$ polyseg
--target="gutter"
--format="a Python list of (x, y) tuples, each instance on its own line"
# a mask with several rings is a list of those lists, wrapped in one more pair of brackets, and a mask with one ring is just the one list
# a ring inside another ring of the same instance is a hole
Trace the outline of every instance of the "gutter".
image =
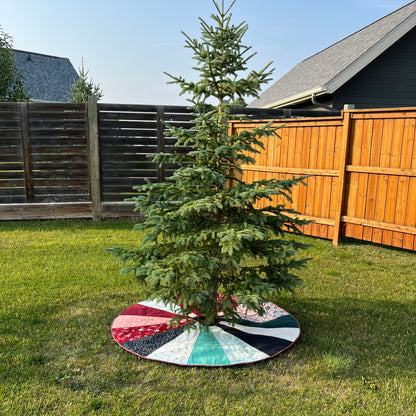
[(332, 112), (336, 111), (338, 111), (333, 108), (317, 101), (316, 98), (316, 93), (312, 93), (311, 96), (312, 105), (313, 103), (315, 106), (323, 108)]

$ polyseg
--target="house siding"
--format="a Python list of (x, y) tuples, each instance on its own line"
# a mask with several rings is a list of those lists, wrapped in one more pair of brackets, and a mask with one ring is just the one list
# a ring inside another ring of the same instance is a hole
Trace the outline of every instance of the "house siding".
[(345, 104), (355, 104), (356, 108), (373, 108), (411, 106), (416, 106), (416, 28), (414, 28), (378, 57), (371, 63), (340, 88), (333, 95), (333, 107), (341, 110)]

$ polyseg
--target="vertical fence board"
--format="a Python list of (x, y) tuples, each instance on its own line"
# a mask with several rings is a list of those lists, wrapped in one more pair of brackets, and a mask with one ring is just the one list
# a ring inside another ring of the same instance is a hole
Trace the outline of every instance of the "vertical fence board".
[(32, 172), (31, 146), (30, 141), (29, 126), (28, 103), (19, 103), (20, 114), (21, 132), (22, 145), (25, 180), (26, 190), (26, 202), (34, 202), (35, 198), (34, 189), (34, 184)]
[[(342, 150), (339, 150), (339, 143), (342, 142), (342, 133), (343, 129), (340, 127), (329, 126), (328, 128), (328, 132), (326, 156), (326, 161), (325, 168), (328, 169), (335, 170), (339, 168), (340, 164), (339, 154), (340, 156)], [(327, 182), (328, 186), (327, 190), (330, 198), (328, 219), (329, 218), (335, 219), (335, 223), (334, 227), (327, 227), (327, 238), (334, 240), (334, 236), (337, 225), (337, 198), (339, 190), (339, 177), (330, 177)], [(340, 232), (341, 224), (339, 224), (338, 232)], [(342, 211), (345, 208), (341, 208)]]
[[(383, 120), (378, 119), (373, 121), (373, 127), (370, 158), (369, 161), (369, 166), (374, 167), (379, 166), (381, 149), (383, 126)], [(376, 220), (376, 203), (378, 195), (378, 191), (379, 175), (369, 175), (369, 178), (367, 194), (367, 204), (365, 212), (365, 218), (369, 220)], [(377, 240), (379, 242), (381, 238), (381, 233), (376, 229), (370, 228), (368, 234), (368, 238), (366, 234), (367, 241), (373, 241)]]
[(335, 217), (335, 225), (333, 233), (333, 244), (338, 245), (340, 241), (341, 235), (341, 228), (342, 224), (341, 222), (343, 213), (344, 201), (346, 197), (346, 168), (347, 162), (349, 155), (349, 145), (350, 141), (351, 131), (352, 122), (350, 113), (346, 112), (343, 118), (343, 126), (342, 145), (341, 149), (340, 156), (338, 171), (338, 186), (337, 201)]
[[(409, 182), (406, 205), (405, 226), (416, 227), (416, 177), (410, 177)], [(416, 139), (416, 132), (415, 119), (408, 120), (409, 129), (408, 134), (406, 137), (408, 143), (405, 147), (406, 154), (410, 155), (405, 159), (409, 160), (402, 167), (416, 170), (416, 147), (415, 143)], [(405, 234), (403, 240), (403, 248), (411, 250), (415, 249), (416, 240), (415, 235)]]
[[(360, 166), (368, 167), (370, 164), (371, 151), (374, 125), (374, 120), (365, 120), (363, 127), (363, 134), (362, 145), (360, 155)], [(360, 174), (361, 184), (359, 180), (359, 206), (357, 210), (358, 217), (362, 219), (366, 219), (366, 213), (371, 197), (369, 194), (369, 183), (371, 179), (369, 174)], [(372, 228), (364, 226), (362, 229), (362, 235), (361, 239), (368, 241), (371, 241), (372, 233)]]
[[(368, 145), (365, 135), (368, 130), (368, 125), (366, 125), (366, 120), (356, 120), (357, 126), (358, 126), (356, 136), (356, 146), (352, 148), (353, 153), (351, 165), (361, 166), (362, 164), (363, 152), (365, 156)], [(354, 213), (355, 218), (363, 218), (363, 217), (367, 187), (367, 179), (368, 175), (366, 173), (362, 174), (361, 173), (357, 175), (357, 188), (356, 203)], [(364, 230), (363, 225), (354, 225), (352, 237), (356, 239), (362, 239)]]
[(99, 136), (98, 131), (98, 115), (97, 100), (95, 96), (90, 96), (88, 103), (88, 121), (89, 143), (89, 163), (90, 183), (90, 187), (92, 206), (92, 216), (94, 221), (100, 220), (101, 216), (101, 211), (100, 168)]

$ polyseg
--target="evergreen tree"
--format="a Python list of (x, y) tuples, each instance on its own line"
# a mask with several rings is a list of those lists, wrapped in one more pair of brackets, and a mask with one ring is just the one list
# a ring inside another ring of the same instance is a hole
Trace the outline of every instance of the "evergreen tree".
[(4, 32), (0, 25), (0, 102), (8, 102), (29, 101), (31, 97), (25, 90), (23, 86), (23, 73), (16, 67), (12, 49), (12, 40), (11, 36)]
[(88, 103), (88, 96), (95, 96), (97, 99), (97, 101), (101, 99), (103, 95), (103, 91), (99, 84), (94, 84), (93, 80), (88, 78), (88, 70), (84, 70), (83, 61), (80, 69), (79, 67), (79, 79), (75, 80), (70, 90), (70, 97), (69, 102), (74, 103)]
[[(253, 154), (264, 148), (262, 139), (277, 133), (277, 129), (272, 127), (272, 122), (238, 134), (228, 135), (227, 119), (242, 118), (227, 114), (231, 102), (258, 95), (261, 87), (270, 77), (269, 65), (261, 71), (252, 71), (245, 76), (250, 48), (243, 45), (242, 39), (248, 28), (245, 22), (236, 26), (231, 23), (231, 8), (235, 1), (228, 7), (213, 1), (217, 13), (211, 15), (215, 25), (210, 25), (201, 19), (201, 40), (192, 39), (185, 34), (187, 47), (192, 49), (199, 74), (198, 81), (187, 81), (183, 78), (169, 75), (172, 82), (180, 86), (182, 94), (190, 93), (196, 126), (191, 130), (169, 126), (171, 136), (176, 137), (178, 148), (191, 147), (191, 151), (157, 155), (154, 160), (159, 163), (179, 163), (179, 168), (165, 183), (150, 183), (136, 188), (140, 195), (135, 198), (137, 209), (146, 216), (146, 220), (136, 225), (134, 229), (144, 231), (144, 238), (138, 249), (126, 249), (120, 246), (110, 249), (114, 254), (131, 263), (122, 271), (133, 272), (147, 297), (179, 306), (183, 317), (190, 321), (196, 312), (198, 316), (193, 320), (203, 325), (212, 325), (218, 320), (220, 311), (230, 321), (237, 321), (236, 306), (240, 303), (262, 314), (262, 304), (273, 294), (285, 290), (292, 291), (301, 281), (292, 271), (303, 266), (306, 261), (295, 257), (302, 245), (285, 239), (284, 228), (296, 232), (304, 222), (294, 218), (293, 211), (272, 203), (278, 195), (290, 200), (290, 191), (301, 179), (279, 180), (262, 180), (251, 183), (243, 182), (240, 164), (254, 163)], [(268, 202), (264, 208), (256, 207), (256, 203), (264, 198)], [(216, 104), (207, 104), (214, 98)]]

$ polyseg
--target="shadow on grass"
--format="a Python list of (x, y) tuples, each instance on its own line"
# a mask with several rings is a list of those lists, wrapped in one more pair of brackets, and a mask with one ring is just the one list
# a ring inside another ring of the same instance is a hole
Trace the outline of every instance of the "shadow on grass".
[(358, 300), (354, 298), (343, 297), (335, 299), (299, 299), (293, 298), (285, 307), (299, 320), (302, 331), (302, 336), (299, 344), (305, 355), (310, 357), (317, 356), (334, 355), (350, 361), (350, 371), (344, 372), (354, 378), (358, 373), (370, 376), (394, 376), (402, 372), (414, 372), (414, 363), (416, 359), (416, 334), (414, 330), (416, 326), (416, 301), (398, 302), (385, 300), (371, 301)]
[(343, 245), (355, 247), (353, 246), (365, 246), (382, 248), (390, 250), (401, 253), (406, 252), (411, 253), (415, 253), (415, 251), (402, 248), (389, 245), (362, 240), (356, 239), (349, 237), (343, 237), (341, 240), (341, 244)]

